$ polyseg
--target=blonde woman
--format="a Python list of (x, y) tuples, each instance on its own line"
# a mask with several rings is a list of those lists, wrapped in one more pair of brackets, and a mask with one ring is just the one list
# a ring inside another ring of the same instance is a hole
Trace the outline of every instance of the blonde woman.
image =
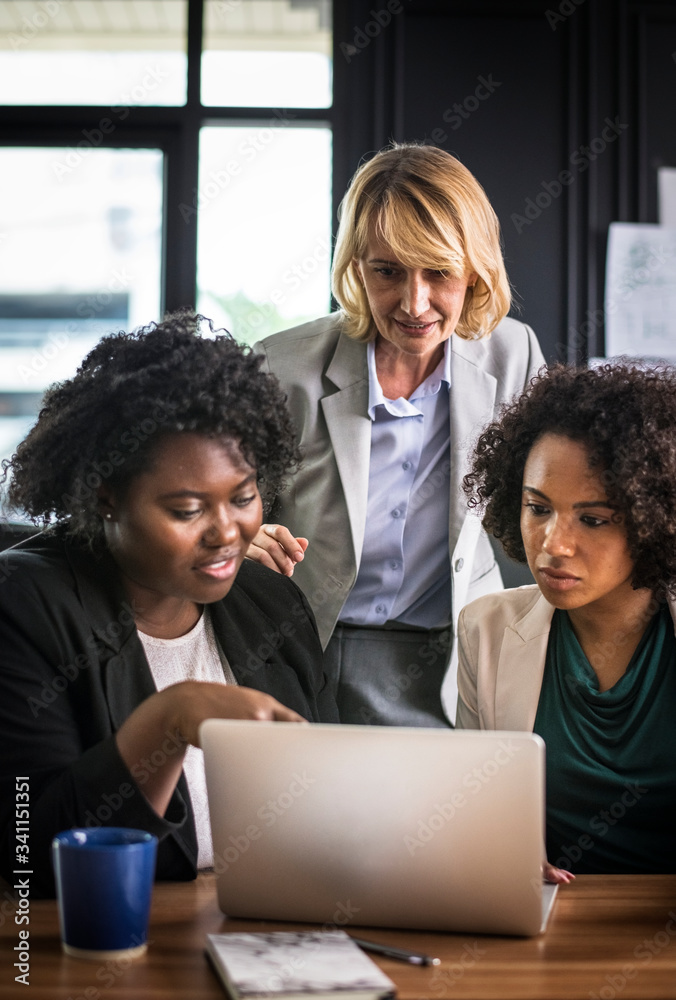
[(502, 256), (498, 221), (480, 184), (456, 158), (433, 146), (396, 145), (379, 153), (359, 169), (343, 201), (333, 269), (333, 288), (340, 312), (268, 338), (258, 346), (286, 392), (303, 458), (302, 471), (274, 509), (273, 523), (262, 526), (248, 555), (299, 582), (315, 613), (343, 723), (443, 726), (453, 724), (456, 698), (455, 671), (450, 666), (457, 613), (467, 601), (502, 587), (489, 542), (475, 517), (467, 514), (461, 487), (471, 443), (500, 407), (523, 389), (544, 359), (530, 327), (505, 317), (511, 303)]

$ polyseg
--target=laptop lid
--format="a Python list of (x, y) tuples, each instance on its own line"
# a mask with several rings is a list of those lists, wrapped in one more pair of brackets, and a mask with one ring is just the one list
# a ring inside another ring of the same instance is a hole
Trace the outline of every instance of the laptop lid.
[(541, 864), (544, 850), (544, 743), (537, 735), (523, 733), (210, 720), (201, 725), (220, 908), (233, 917), (469, 932), (528, 935), (541, 931), (543, 908)]

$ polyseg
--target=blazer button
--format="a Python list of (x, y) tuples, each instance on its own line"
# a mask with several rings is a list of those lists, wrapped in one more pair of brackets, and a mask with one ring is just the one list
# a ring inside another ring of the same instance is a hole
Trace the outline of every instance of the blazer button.
[(455, 563), (454, 568), (456, 573), (460, 572), (462, 569), (464, 565), (464, 559), (462, 558), (458, 558)]

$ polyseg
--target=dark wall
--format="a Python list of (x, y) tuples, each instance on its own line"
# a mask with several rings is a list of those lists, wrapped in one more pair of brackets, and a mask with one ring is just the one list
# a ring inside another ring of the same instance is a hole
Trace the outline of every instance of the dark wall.
[(513, 314), (534, 326), (548, 359), (580, 360), (604, 353), (603, 298), (607, 228), (611, 221), (657, 222), (657, 167), (676, 164), (676, 2), (624, 2), (620, 0), (559, 0), (552, 3), (425, 0), (338, 0), (336, 43), (336, 189), (341, 193), (362, 156), (385, 145), (390, 139), (431, 141), (459, 157), (484, 185), (502, 223), (507, 267), (515, 292)]

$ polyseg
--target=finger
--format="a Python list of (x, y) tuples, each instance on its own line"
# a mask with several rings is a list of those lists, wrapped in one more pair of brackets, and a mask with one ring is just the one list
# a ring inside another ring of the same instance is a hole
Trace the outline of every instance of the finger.
[(243, 713), (240, 717), (258, 721), (304, 722), (304, 718), (293, 710), (288, 708), (272, 696), (252, 689), (240, 688), (243, 695)]
[(575, 879), (575, 875), (569, 871), (555, 867), (546, 861), (543, 866), (543, 873), (544, 879), (548, 882), (556, 884), (568, 884)]
[[(292, 575), (295, 564), (295, 560), (290, 557), (282, 545), (266, 530), (267, 526), (263, 526), (255, 536), (249, 548), (250, 557), (276, 571), (288, 576)], [(273, 525), (272, 528), (280, 528), (289, 535), (288, 530), (282, 527)], [(262, 555), (263, 551), (267, 555)]]
[(308, 544), (308, 540), (296, 538), (285, 526), (277, 524), (264, 524), (261, 529), (265, 534), (274, 540), (294, 562), (301, 561)]
[(278, 573), (289, 576), (293, 571), (294, 565), (288, 557), (280, 549), (277, 562), (271, 552), (260, 546), (256, 542), (252, 542), (247, 550), (246, 557), (261, 564)]
[(273, 717), (273, 721), (291, 722), (300, 723), (307, 723), (306, 719), (294, 711), (278, 703), (275, 707)]

